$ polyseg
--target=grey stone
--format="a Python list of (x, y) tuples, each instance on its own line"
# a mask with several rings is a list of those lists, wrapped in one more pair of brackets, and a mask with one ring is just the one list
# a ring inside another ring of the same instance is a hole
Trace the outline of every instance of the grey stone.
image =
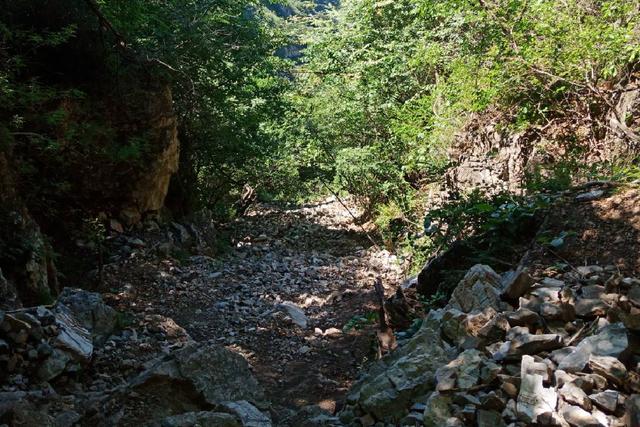
[(72, 359), (67, 352), (57, 349), (55, 349), (51, 355), (41, 364), (38, 370), (38, 377), (43, 381), (50, 381), (63, 373), (67, 365)]
[(546, 319), (552, 321), (556, 320), (565, 322), (569, 322), (574, 320), (576, 316), (574, 305), (560, 302), (561, 303), (551, 303), (545, 302), (540, 305), (540, 314)]
[(581, 288), (582, 297), (586, 299), (597, 299), (601, 297), (601, 295), (605, 293), (605, 287), (601, 285), (588, 285), (590, 286), (585, 286)]
[(241, 425), (233, 415), (225, 413), (201, 411), (202, 412), (190, 412), (163, 418), (157, 425), (160, 427), (233, 427), (241, 427)]
[[(317, 405), (309, 405), (302, 408), (290, 418), (287, 418), (285, 424), (292, 426), (326, 427), (344, 427), (344, 425), (340, 418), (332, 415)], [(419, 421), (422, 422), (422, 414), (420, 411), (419, 416)], [(348, 414), (344, 413), (339, 414), (342, 416)], [(415, 415), (415, 412), (408, 415)], [(345, 416), (346, 420), (350, 416)]]
[(588, 411), (592, 410), (592, 405), (590, 400), (585, 392), (574, 383), (570, 382), (565, 384), (559, 389), (559, 393), (563, 400), (571, 404), (577, 405)]
[(640, 310), (636, 308), (632, 307), (630, 313), (622, 310), (616, 309), (616, 313), (617, 317), (621, 320), (625, 327), (633, 331), (640, 331)]
[(11, 424), (12, 426), (31, 427), (53, 427), (55, 426), (53, 418), (47, 414), (45, 409), (39, 408), (33, 403), (26, 401), (20, 401), (12, 410), (12, 416)]
[(606, 356), (619, 357), (629, 346), (626, 329), (622, 323), (615, 323), (604, 327), (595, 335), (583, 339), (570, 354), (565, 357), (560, 363), (558, 368), (567, 372), (578, 372), (582, 371), (588, 362), (590, 355), (599, 356)]
[(453, 292), (448, 306), (466, 313), (482, 311), (489, 306), (500, 312), (501, 304), (500, 298), (501, 288), (501, 277), (492, 269), (489, 266), (478, 264), (470, 269), (456, 287)]
[(556, 303), (560, 301), (559, 291), (560, 291), (557, 287), (543, 286), (541, 287), (537, 287), (531, 291), (530, 295), (537, 297), (541, 303), (546, 302)]
[(505, 409), (504, 409), (501, 414), (503, 418), (509, 422), (518, 420), (517, 419), (517, 405), (515, 400), (511, 399), (507, 402)]
[(593, 373), (597, 374), (602, 376), (615, 385), (620, 386), (627, 376), (627, 371), (625, 366), (617, 358), (609, 356), (597, 356), (591, 355), (589, 359), (589, 367)]
[(501, 284), (502, 289), (502, 297), (508, 299), (515, 300), (529, 291), (533, 285), (534, 281), (528, 273), (527, 269), (521, 266), (519, 266), (515, 271), (505, 274)]
[(619, 397), (619, 392), (614, 390), (606, 390), (602, 392), (589, 395), (590, 400), (598, 407), (603, 410), (610, 413), (614, 413), (617, 408)]
[(164, 384), (161, 388), (163, 395), (171, 395), (172, 388), (177, 393), (188, 394), (182, 390), (186, 387), (190, 388), (190, 393), (201, 394), (206, 402), (214, 406), (222, 402), (229, 402), (245, 400), (260, 407), (264, 405), (265, 399), (264, 392), (251, 372), (248, 364), (242, 356), (212, 342), (200, 342), (190, 344), (157, 361), (148, 369), (142, 373), (131, 382), (132, 387), (141, 389), (143, 392), (148, 389), (153, 391), (158, 389), (157, 384)]
[(633, 394), (626, 399), (625, 406), (625, 420), (627, 426), (640, 426), (640, 394)]
[(489, 411), (480, 409), (482, 410), (478, 410), (476, 417), (477, 419), (477, 427), (505, 427), (506, 425), (504, 422), (500, 413), (495, 411)]
[(588, 277), (594, 274), (602, 273), (604, 270), (604, 268), (600, 266), (596, 265), (591, 265), (587, 266), (579, 266), (576, 268), (577, 272), (583, 276)]
[(561, 388), (564, 384), (572, 382), (577, 378), (576, 376), (568, 373), (562, 370), (557, 369), (553, 373), (555, 381), (556, 386)]
[(437, 391), (444, 391), (454, 389), (465, 390), (473, 387), (481, 383), (488, 383), (495, 379), (500, 370), (500, 367), (485, 357), (479, 350), (465, 350), (455, 359), (446, 365), (440, 368), (436, 371)]
[(571, 426), (578, 427), (603, 427), (601, 423), (594, 417), (588, 412), (581, 408), (577, 406), (569, 405), (565, 405), (560, 412), (562, 416)]
[(35, 316), (37, 317), (41, 324), (45, 326), (53, 324), (55, 321), (55, 313), (49, 309), (43, 306), (39, 306), (35, 308)]
[(75, 318), (65, 309), (56, 312), (56, 323), (58, 327), (58, 334), (55, 340), (54, 345), (67, 351), (77, 360), (83, 362), (87, 362), (91, 359), (93, 352), (93, 345), (91, 336), (89, 332), (77, 322)]
[(426, 407), (423, 416), (423, 422), (426, 427), (438, 427), (446, 425), (449, 423), (452, 416), (449, 406), (451, 403), (451, 397), (442, 394), (438, 392), (433, 392), (430, 396), (426, 403)]
[(572, 381), (581, 388), (587, 393), (591, 392), (595, 389), (605, 389), (607, 386), (607, 380), (600, 375), (593, 373), (576, 373), (576, 378)]
[(541, 282), (542, 287), (555, 288), (560, 288), (564, 287), (565, 283), (564, 281), (558, 279), (547, 277), (545, 277)]
[(443, 310), (432, 310), (416, 334), (387, 357), (372, 364), (361, 378), (352, 387), (347, 396), (347, 403), (358, 406), (366, 413), (372, 414), (378, 419), (391, 419), (398, 420), (406, 414), (416, 396), (424, 395), (433, 390), (436, 384), (435, 373), (438, 368), (448, 363), (450, 357), (440, 338), (439, 321), (442, 316)]
[(506, 313), (506, 317), (511, 327), (522, 326), (532, 326), (541, 324), (541, 319), (539, 315), (535, 312), (529, 309), (525, 308), (521, 308), (514, 312)]
[(245, 400), (230, 402), (225, 402), (220, 405), (220, 408), (236, 416), (236, 418), (240, 420), (241, 425), (244, 427), (271, 427), (272, 425), (270, 416), (262, 412)]
[(470, 332), (466, 327), (466, 320), (468, 316), (467, 314), (455, 309), (450, 309), (443, 312), (442, 319), (440, 322), (440, 326), (444, 337), (457, 346), (461, 345), (465, 340), (471, 336)]
[(543, 385), (543, 376), (534, 374), (525, 374), (521, 379), (521, 383), (520, 390), (517, 401), (517, 409), (518, 417), (524, 421), (531, 423), (536, 422), (539, 416), (546, 413), (553, 413), (556, 408), (558, 397), (556, 391), (552, 388), (545, 388)]
[(287, 314), (297, 326), (303, 329), (306, 329), (308, 325), (308, 319), (305, 314), (304, 311), (295, 304), (288, 301), (278, 305), (278, 308), (284, 310)]
[(640, 285), (636, 284), (637, 285), (632, 286), (627, 295), (627, 297), (631, 303), (638, 307), (640, 307)]
[(112, 308), (104, 303), (101, 294), (72, 288), (65, 288), (59, 297), (56, 308), (56, 312), (65, 311), (72, 314), (79, 324), (89, 331), (96, 342), (101, 343), (112, 334), (117, 324), (117, 312)]
[(81, 419), (82, 418), (80, 414), (74, 411), (65, 411), (59, 414), (55, 418), (54, 423), (55, 427), (72, 427), (78, 424)]
[(505, 316), (501, 313), (495, 315), (481, 328), (477, 332), (478, 337), (482, 338), (483, 342), (493, 342), (500, 341), (504, 340), (507, 332), (509, 331), (510, 327), (509, 323)]
[(590, 318), (598, 316), (605, 316), (610, 308), (610, 306), (601, 299), (589, 299), (581, 298), (576, 302), (575, 307), (575, 311), (577, 316), (581, 317)]
[(481, 397), (481, 408), (486, 410), (493, 411), (491, 410), (501, 412), (505, 408), (506, 404), (506, 400), (499, 396), (495, 391), (491, 391)]
[(572, 346), (568, 346), (570, 347), (563, 347), (559, 349), (555, 350), (550, 353), (550, 357), (551, 359), (554, 363), (558, 364), (576, 348)]
[(506, 338), (511, 340), (510, 341), (508, 356), (517, 356), (525, 354), (536, 354), (540, 352), (554, 350), (563, 346), (562, 336), (555, 334), (539, 334), (535, 335), (524, 331), (518, 331), (511, 336)]
[(604, 191), (597, 189), (599, 190), (594, 190), (587, 192), (579, 194), (576, 196), (575, 200), (579, 202), (586, 202), (595, 200), (599, 199), (604, 195)]
[(15, 318), (20, 320), (30, 325), (29, 334), (31, 336), (37, 341), (41, 341), (44, 337), (44, 331), (41, 323), (36, 316), (24, 311), (20, 312), (16, 312), (12, 314)]

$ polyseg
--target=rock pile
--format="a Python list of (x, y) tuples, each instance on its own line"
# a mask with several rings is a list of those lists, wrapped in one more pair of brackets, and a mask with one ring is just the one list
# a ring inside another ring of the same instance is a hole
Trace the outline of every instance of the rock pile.
[(52, 307), (41, 306), (4, 313), (0, 311), (0, 382), (25, 385), (32, 381), (51, 381), (65, 372), (77, 372), (92, 359), (94, 348), (94, 339), (99, 340), (113, 332), (116, 322), (116, 312), (110, 307), (103, 303), (99, 294), (73, 289), (65, 289), (57, 303)]
[(66, 288), (56, 304), (0, 313), (0, 425), (55, 426), (87, 425), (97, 421), (103, 425), (119, 425), (123, 421), (122, 404), (143, 397), (147, 400), (137, 415), (134, 403), (131, 412), (155, 426), (178, 426), (211, 425), (267, 427), (272, 425), (267, 401), (245, 358), (214, 343), (195, 342), (179, 327), (165, 318), (145, 317), (144, 324), (148, 334), (168, 333), (177, 328), (173, 348), (166, 348), (165, 354), (151, 359), (135, 373), (136, 369), (130, 370), (131, 378), (125, 379), (119, 374), (98, 386), (97, 380), (85, 389), (84, 381), (92, 376), (105, 377), (104, 364), (136, 365), (131, 361), (113, 359), (124, 353), (116, 348), (116, 343), (137, 344), (140, 349), (151, 348), (147, 340), (116, 329), (119, 314), (104, 302), (99, 294), (76, 289)]
[(620, 277), (614, 267), (589, 266), (577, 267), (555, 277), (532, 278), (524, 267), (500, 277), (488, 266), (475, 265), (459, 284), (445, 308), (431, 311), (417, 334), (406, 341), (395, 353), (375, 364), (352, 388), (340, 418), (347, 425), (373, 425), (478, 426), (482, 427), (543, 425), (566, 426), (640, 426), (640, 349), (637, 332), (640, 328), (640, 280)]

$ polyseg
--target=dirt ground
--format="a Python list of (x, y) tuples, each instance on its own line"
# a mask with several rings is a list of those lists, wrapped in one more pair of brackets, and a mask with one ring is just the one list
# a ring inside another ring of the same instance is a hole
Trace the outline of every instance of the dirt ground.
[[(381, 277), (389, 294), (404, 279), (402, 262), (385, 250), (373, 245), (345, 208), (334, 198), (321, 203), (288, 209), (259, 205), (232, 226), (233, 250), (221, 257), (191, 256), (181, 262), (170, 256), (162, 257), (149, 250), (120, 263), (108, 273), (105, 288), (110, 289), (109, 299), (120, 311), (134, 313), (134, 323), (145, 332), (159, 330), (158, 340), (149, 340), (141, 353), (140, 346), (117, 353), (105, 354), (105, 360), (96, 362), (94, 372), (117, 369), (122, 360), (149, 360), (186, 338), (185, 333), (197, 341), (214, 341), (245, 356), (273, 404), (275, 420), (302, 406), (316, 404), (332, 412), (340, 407), (342, 399), (361, 368), (375, 355), (373, 324), (352, 321), (359, 316), (366, 316), (377, 308), (372, 285), (373, 277)], [(282, 303), (292, 303), (305, 314), (307, 327), (296, 325), (282, 307)], [(137, 404), (130, 402), (123, 419), (131, 421), (145, 412), (143, 399)], [(143, 368), (138, 365), (123, 375), (124, 379)]]

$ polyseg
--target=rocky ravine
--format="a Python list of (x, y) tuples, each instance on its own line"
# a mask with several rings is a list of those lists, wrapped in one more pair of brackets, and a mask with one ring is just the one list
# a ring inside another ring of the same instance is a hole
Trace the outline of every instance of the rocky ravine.
[(297, 408), (315, 404), (309, 416), (327, 416), (320, 408), (334, 413), (339, 398), (345, 395), (362, 364), (374, 354), (371, 325), (344, 332), (343, 327), (353, 316), (366, 314), (376, 307), (370, 287), (372, 277), (383, 277), (388, 284), (402, 281), (402, 269), (398, 260), (386, 251), (372, 246), (346, 210), (333, 199), (314, 205), (286, 210), (260, 206), (233, 226), (235, 248), (228, 254), (214, 259), (205, 255), (215, 233), (207, 221), (161, 226), (149, 219), (134, 235), (113, 233), (109, 243), (115, 251), (105, 268), (101, 294), (67, 289), (55, 305), (5, 313), (0, 333), (1, 390), (0, 420), (11, 425), (35, 419), (30, 425), (236, 425), (239, 421), (245, 425), (296, 425)]
[[(151, 221), (135, 236), (117, 235), (112, 242), (119, 249), (106, 270), (103, 294), (66, 289), (55, 305), (3, 313), (0, 328), (0, 356), (1, 370), (0, 420), (10, 425), (313, 426), (518, 426), (541, 425), (576, 426), (640, 426), (640, 344), (640, 279), (623, 274), (632, 258), (619, 256), (625, 249), (608, 247), (585, 231), (577, 243), (582, 245), (581, 258), (596, 242), (602, 262), (553, 265), (542, 257), (501, 276), (486, 265), (476, 265), (466, 273), (444, 308), (431, 311), (414, 333), (402, 333), (398, 348), (380, 361), (369, 363), (373, 329), (342, 331), (349, 318), (376, 308), (370, 290), (371, 276), (383, 276), (387, 285), (400, 283), (402, 266), (386, 252), (370, 246), (342, 208), (333, 199), (322, 204), (284, 211), (263, 206), (235, 225), (235, 250), (218, 260), (199, 255), (176, 261), (186, 247), (195, 253), (206, 245), (208, 231), (204, 224), (159, 226)], [(567, 209), (580, 217), (583, 228), (594, 226), (588, 212), (634, 211), (637, 191)], [(625, 239), (633, 238), (637, 223), (629, 220), (604, 237), (609, 241), (626, 229)], [(360, 379), (352, 382), (362, 367)]]
[(392, 425), (457, 426), (477, 425), (482, 427), (543, 425), (570, 426), (640, 426), (640, 376), (637, 364), (640, 351), (636, 334), (640, 325), (640, 279), (620, 277), (614, 266), (582, 266), (555, 277), (532, 278), (524, 268), (500, 277), (489, 266), (475, 265), (464, 277), (445, 308), (431, 311), (417, 334), (387, 359), (381, 360), (353, 387), (347, 398), (348, 406), (340, 415), (342, 421), (351, 425), (372, 425), (381, 420)]

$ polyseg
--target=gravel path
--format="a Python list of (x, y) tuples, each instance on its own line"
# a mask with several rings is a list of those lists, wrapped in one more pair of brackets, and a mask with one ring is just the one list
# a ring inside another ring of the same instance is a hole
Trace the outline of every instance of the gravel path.
[(390, 288), (403, 280), (401, 263), (385, 250), (372, 245), (360, 227), (355, 225), (348, 211), (332, 197), (318, 204), (289, 209), (266, 206), (257, 206), (233, 225), (233, 251), (219, 259), (196, 255), (178, 267), (167, 261), (161, 262), (152, 286), (138, 287), (133, 298), (146, 306), (145, 311), (171, 318), (197, 341), (213, 340), (245, 356), (276, 407), (285, 410), (316, 403), (333, 412), (364, 363), (374, 355), (373, 325), (342, 331), (351, 318), (372, 312), (376, 307), (371, 283), (373, 277), (381, 277)]

